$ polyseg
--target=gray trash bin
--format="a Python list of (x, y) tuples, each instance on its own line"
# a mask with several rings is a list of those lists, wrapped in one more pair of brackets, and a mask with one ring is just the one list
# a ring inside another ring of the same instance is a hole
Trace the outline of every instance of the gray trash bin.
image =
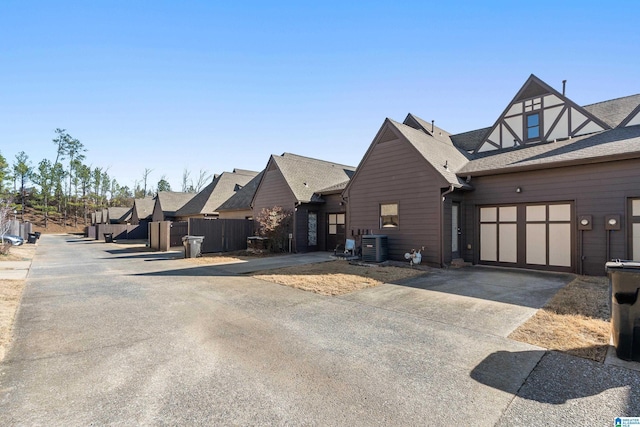
[(606, 268), (609, 279), (609, 289), (611, 308), (611, 317), (613, 342), (618, 358), (626, 360), (640, 361), (640, 262), (634, 261), (618, 261), (606, 262)]
[(191, 236), (187, 235), (182, 238), (183, 244), (185, 248), (185, 258), (195, 258), (201, 256), (201, 246), (205, 236)]

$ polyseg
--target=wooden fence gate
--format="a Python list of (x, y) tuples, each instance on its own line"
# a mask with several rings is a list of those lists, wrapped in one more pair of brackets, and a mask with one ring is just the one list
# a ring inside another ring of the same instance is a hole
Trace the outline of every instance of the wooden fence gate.
[(192, 218), (189, 221), (189, 235), (198, 236), (204, 236), (204, 240), (202, 244), (202, 253), (223, 252), (242, 250), (247, 249), (247, 238), (253, 236), (253, 221), (242, 219), (214, 219)]
[(178, 246), (183, 246), (182, 238), (188, 234), (189, 224), (187, 221), (181, 221), (179, 222), (172, 222), (170, 230), (170, 247)]

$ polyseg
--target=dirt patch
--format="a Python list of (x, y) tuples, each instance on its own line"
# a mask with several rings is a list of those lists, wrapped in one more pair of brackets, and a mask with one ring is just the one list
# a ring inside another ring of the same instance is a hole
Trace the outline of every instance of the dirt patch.
[(606, 277), (588, 277), (584, 276), (577, 278), (562, 289), (541, 309), (531, 318), (512, 333), (509, 338), (519, 341), (593, 360), (603, 362), (605, 358), (610, 339), (610, 318), (608, 302), (608, 283)]
[(280, 254), (265, 252), (261, 252), (243, 250), (239, 251), (235, 251), (222, 253), (207, 253), (197, 258), (187, 258), (188, 262), (201, 265), (214, 264), (221, 264), (241, 262), (268, 257), (279, 256)]
[[(11, 342), (14, 319), (19, 306), (26, 280), (9, 280), (0, 278), (0, 362), (2, 361)], [(2, 262), (7, 261), (28, 261), (32, 260), (36, 252), (37, 244), (23, 244), (25, 245), (11, 247), (9, 254), (0, 256), (0, 277), (2, 273)]]
[(353, 265), (343, 261), (333, 261), (321, 263), (304, 265), (265, 271), (253, 274), (252, 277), (320, 294), (333, 296), (346, 294), (358, 290), (379, 285), (383, 283), (393, 283), (419, 275), (426, 274), (424, 270), (413, 269), (390, 266), (371, 266)]
[(22, 280), (8, 280), (0, 279), (0, 361), (2, 361), (11, 341), (13, 325), (15, 317), (26, 281)]

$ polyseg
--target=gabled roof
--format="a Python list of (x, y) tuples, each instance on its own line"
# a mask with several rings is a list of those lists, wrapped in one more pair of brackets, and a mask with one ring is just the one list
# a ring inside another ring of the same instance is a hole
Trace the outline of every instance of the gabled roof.
[(265, 171), (262, 171), (248, 182), (248, 183), (222, 204), (218, 209), (218, 211), (243, 210), (251, 210), (251, 202), (259, 183)]
[(350, 179), (353, 175), (355, 171), (355, 167), (297, 155), (290, 153), (284, 153), (280, 156), (272, 155), (268, 164), (274, 164), (279, 169), (297, 201), (301, 203), (307, 203), (313, 201), (321, 201), (315, 193), (319, 190), (341, 183)]
[[(524, 132), (526, 124), (523, 120), (532, 115), (538, 115), (540, 121), (543, 113), (546, 121), (547, 114), (554, 110), (556, 115), (550, 117), (545, 129), (539, 128), (539, 135), (535, 138), (536, 142), (546, 142), (550, 140), (567, 137), (574, 137), (608, 129), (612, 127), (587, 110), (581, 107), (537, 77), (532, 74), (527, 80), (498, 118), (487, 134), (473, 152), (477, 153), (488, 151), (508, 149), (516, 145), (524, 145), (532, 142)], [(569, 114), (577, 121), (569, 129), (567, 119)], [(543, 101), (546, 108), (542, 111)], [(570, 109), (570, 114), (566, 109)]]
[(454, 135), (450, 137), (453, 143), (458, 147), (467, 152), (472, 151), (476, 148), (491, 129), (491, 126), (486, 128), (478, 129)]
[(541, 169), (578, 164), (583, 164), (640, 157), (640, 125), (623, 127), (583, 136), (550, 143), (529, 146), (500, 151), (496, 153), (490, 152), (469, 162), (457, 172), (460, 176), (471, 175), (477, 176), (526, 170)]
[(110, 223), (123, 223), (131, 219), (132, 212), (132, 208), (126, 207), (107, 207), (108, 213), (108, 219)]
[(316, 193), (320, 195), (322, 195), (340, 193), (346, 188), (350, 180), (346, 180), (342, 182), (328, 187), (317, 191)]
[(165, 216), (175, 216), (176, 211), (177, 211), (196, 195), (194, 193), (172, 192), (157, 192), (156, 200)]
[(459, 188), (466, 185), (457, 177), (456, 172), (468, 162), (468, 159), (462, 151), (453, 144), (447, 133), (445, 138), (436, 138), (420, 130), (417, 130), (407, 125), (396, 122), (387, 118), (388, 123), (400, 132), (404, 137), (422, 156), (449, 184)]
[(213, 214), (217, 213), (220, 206), (255, 177), (259, 172), (236, 169), (232, 172), (224, 172), (214, 178), (212, 182), (190, 200), (177, 210), (176, 216), (183, 216), (209, 214)]
[(134, 204), (132, 209), (136, 214), (138, 219), (141, 220), (148, 219), (152, 216), (153, 212), (154, 204), (155, 203), (154, 198), (150, 197), (146, 197), (144, 198), (134, 199)]
[(423, 131), (434, 138), (445, 142), (449, 142), (450, 134), (443, 129), (436, 126), (434, 122), (430, 123), (424, 120), (419, 117), (409, 113), (403, 122), (403, 124), (407, 125), (415, 129)]
[(640, 94), (639, 94), (629, 96), (606, 101), (592, 104), (584, 106), (583, 108), (613, 128), (621, 124), (640, 104)]

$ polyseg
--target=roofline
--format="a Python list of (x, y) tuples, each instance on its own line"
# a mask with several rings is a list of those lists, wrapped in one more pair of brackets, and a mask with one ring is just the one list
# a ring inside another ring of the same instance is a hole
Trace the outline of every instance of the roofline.
[(470, 172), (462, 172), (455, 174), (460, 177), (473, 176), (471, 177), (498, 175), (511, 173), (560, 168), (570, 166), (576, 166), (592, 164), (604, 163), (623, 160), (640, 158), (640, 151), (635, 152), (628, 152), (583, 159), (565, 160), (554, 162), (529, 165), (503, 167), (499, 169), (488, 169)]

